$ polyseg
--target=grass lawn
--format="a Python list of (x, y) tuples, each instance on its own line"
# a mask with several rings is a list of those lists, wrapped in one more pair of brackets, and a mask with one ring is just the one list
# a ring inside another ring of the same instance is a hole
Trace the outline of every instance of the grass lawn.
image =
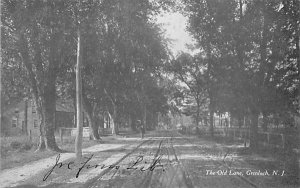
[[(17, 136), (13, 137), (0, 137), (1, 151), (1, 158), (0, 169), (2, 170), (22, 166), (28, 163), (41, 159), (53, 156), (58, 154), (57, 152), (49, 151), (35, 152), (37, 148), (38, 144), (38, 139), (33, 140), (29, 140), (28, 136)], [(56, 135), (56, 142), (60, 149), (70, 152), (75, 152), (75, 143), (75, 138), (68, 137), (64, 137), (63, 143), (61, 143), (58, 135)], [(104, 143), (111, 143), (109, 144), (117, 143), (121, 142), (114, 137), (108, 135), (104, 136), (102, 135), (101, 137)], [(86, 148), (95, 145), (99, 144), (99, 142), (89, 140), (86, 138), (84, 138), (82, 148)], [(122, 132), (119, 137), (128, 137), (126, 136), (134, 137), (138, 137), (140, 134), (129, 132)]]
[[(36, 141), (31, 141), (25, 136), (21, 136), (17, 137), (2, 137), (1, 140), (1, 170), (15, 167), (22, 166), (30, 162), (37, 161), (37, 160), (53, 156), (57, 154), (57, 152), (50, 151), (36, 152), (34, 151), (38, 148), (37, 147), (38, 142), (35, 140)], [(75, 141), (74, 139), (70, 140), (65, 140), (63, 144), (57, 138), (57, 143), (59, 147), (60, 148), (67, 151), (74, 152), (75, 150)], [(85, 139), (83, 141), (83, 148), (85, 148), (98, 144), (100, 144), (96, 142)]]

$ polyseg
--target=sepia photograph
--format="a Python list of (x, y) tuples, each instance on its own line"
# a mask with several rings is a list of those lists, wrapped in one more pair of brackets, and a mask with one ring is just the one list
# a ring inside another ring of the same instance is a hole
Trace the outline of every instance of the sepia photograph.
[(0, 188), (300, 188), (300, 0), (0, 0), (1, 31), (0, 78), (0, 143), (1, 147), (0, 172)]

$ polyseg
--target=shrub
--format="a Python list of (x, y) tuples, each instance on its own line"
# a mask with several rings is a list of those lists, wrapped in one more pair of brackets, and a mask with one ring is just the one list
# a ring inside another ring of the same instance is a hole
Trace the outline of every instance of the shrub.
[(30, 150), (32, 148), (33, 144), (28, 142), (23, 144), (22, 143), (21, 150)]
[(20, 142), (16, 141), (13, 141), (10, 143), (10, 147), (13, 149), (19, 149), (20, 148), (22, 144)]
[(17, 150), (17, 151), (22, 150), (30, 150), (34, 144), (31, 142), (27, 136), (16, 136), (12, 137), (1, 137), (1, 154), (8, 153), (6, 152)]

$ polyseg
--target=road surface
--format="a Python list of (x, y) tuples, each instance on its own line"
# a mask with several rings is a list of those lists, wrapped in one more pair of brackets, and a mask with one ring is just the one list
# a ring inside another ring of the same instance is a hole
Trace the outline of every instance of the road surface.
[[(274, 168), (267, 168), (249, 163), (245, 156), (241, 156), (236, 152), (237, 148), (243, 147), (243, 144), (225, 144), (207, 140), (201, 138), (184, 136), (175, 131), (159, 131), (151, 135), (148, 134), (143, 140), (139, 138), (126, 138), (115, 146), (97, 152), (97, 151), (86, 154), (83, 160), (77, 163), (71, 159), (62, 161), (59, 154), (49, 167), (38, 174), (22, 182), (20, 187), (26, 185), (29, 187), (81, 187), (98, 188), (113, 187), (134, 188), (153, 187), (171, 188), (180, 187), (184, 188), (201, 187), (228, 187), (232, 188), (251, 187), (298, 187), (295, 185), (291, 185), (284, 181), (286, 174), (281, 164), (276, 164)], [(255, 160), (259, 160), (266, 163), (270, 163), (269, 159), (257, 156)]]

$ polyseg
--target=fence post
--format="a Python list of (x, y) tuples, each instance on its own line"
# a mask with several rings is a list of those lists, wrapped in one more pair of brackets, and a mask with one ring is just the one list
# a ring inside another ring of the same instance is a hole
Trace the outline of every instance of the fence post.
[(267, 143), (269, 146), (270, 142), (270, 135), (271, 134), (267, 133)]
[(244, 147), (247, 147), (247, 132), (244, 128), (243, 132), (242, 136), (243, 134), (244, 143)]
[(281, 134), (282, 142), (282, 146), (284, 150), (285, 148), (285, 138), (284, 134)]
[(32, 132), (33, 131), (29, 130), (29, 139), (31, 143), (32, 141)]
[(235, 139), (235, 127), (233, 130), (234, 135), (233, 133), (233, 139)]
[(257, 133), (262, 135), (262, 141), (263, 139), (262, 143), (265, 148), (267, 145), (267, 141), (266, 143), (265, 138), (267, 135), (267, 133), (265, 132), (261, 132), (263, 133)]

